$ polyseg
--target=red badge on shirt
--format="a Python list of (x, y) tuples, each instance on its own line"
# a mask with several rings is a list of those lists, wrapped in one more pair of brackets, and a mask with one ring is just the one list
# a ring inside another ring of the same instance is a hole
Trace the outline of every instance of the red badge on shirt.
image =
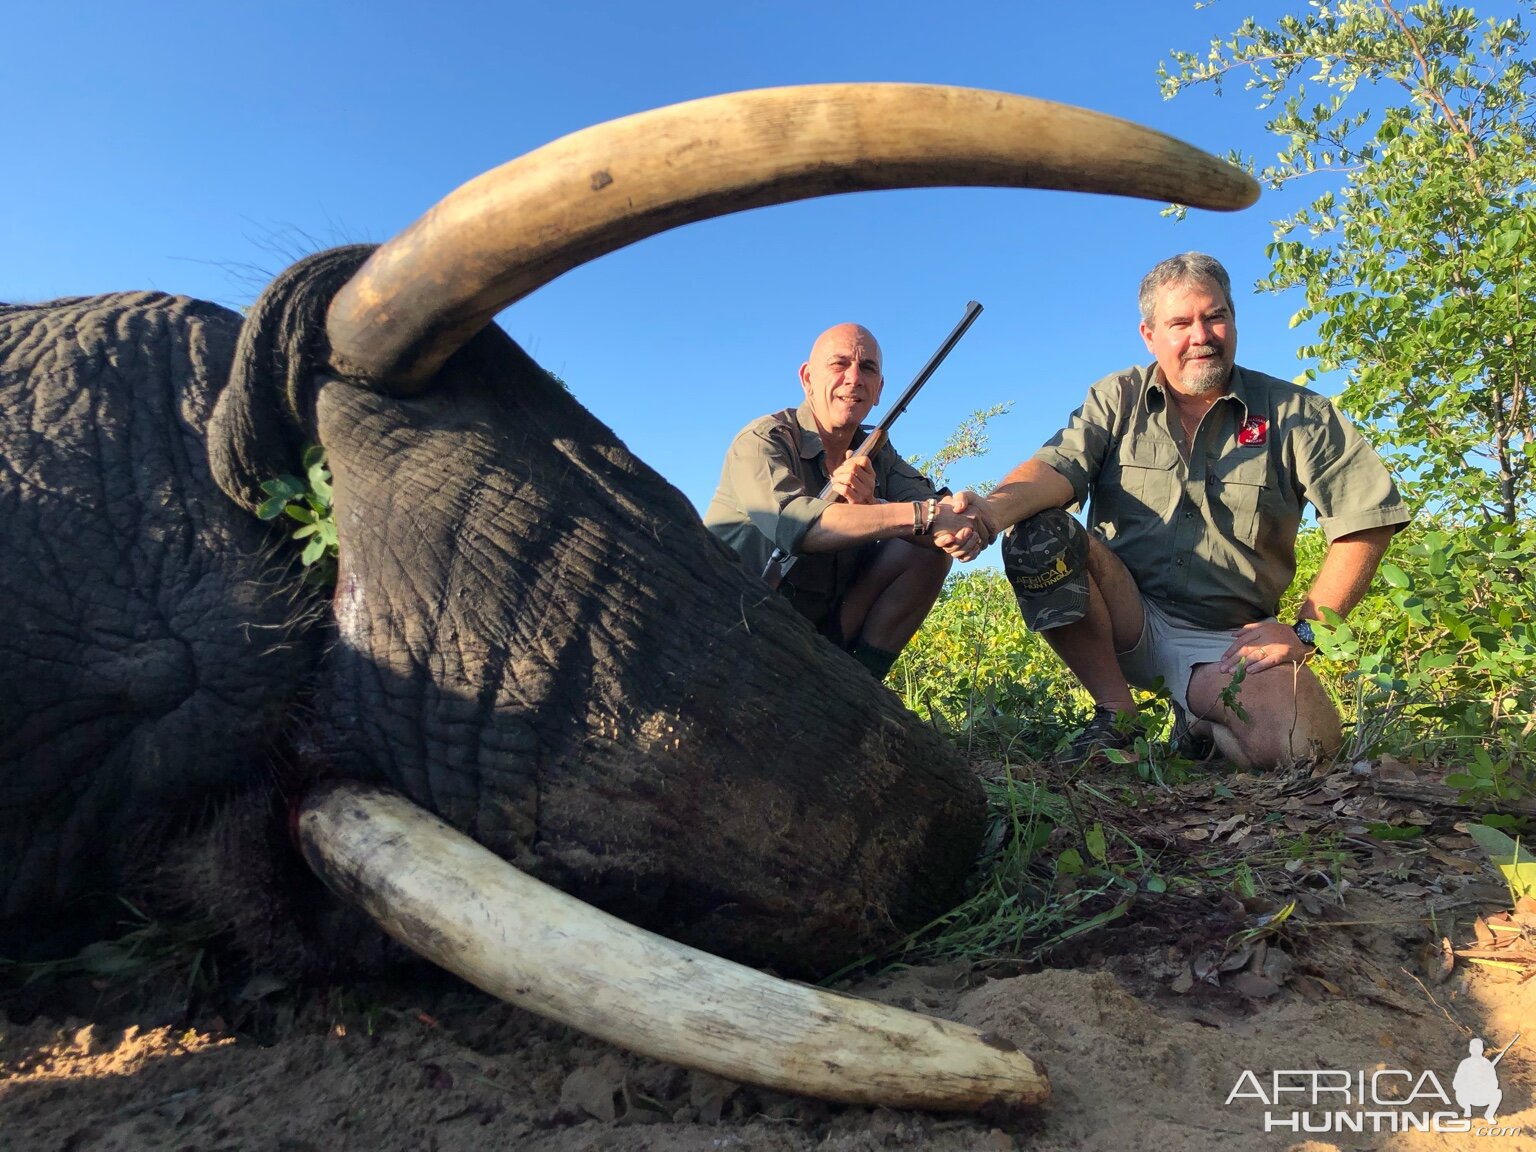
[(1267, 420), (1263, 417), (1249, 416), (1237, 433), (1237, 439), (1238, 445), (1262, 445), (1266, 443), (1267, 437)]

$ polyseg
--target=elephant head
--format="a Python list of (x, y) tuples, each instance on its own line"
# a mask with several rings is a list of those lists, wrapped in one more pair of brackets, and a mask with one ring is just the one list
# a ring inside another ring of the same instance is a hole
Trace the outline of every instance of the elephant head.
[[(1159, 133), (1092, 113), (1001, 93), (916, 85), (831, 85), (750, 92), (643, 113), (572, 135), (476, 178), (378, 250), (342, 249), (296, 265), (257, 301), (208, 429), (208, 455), (219, 487), (250, 509), (260, 500), (260, 481), (291, 469), (299, 444), (323, 444), (332, 471), (339, 544), (337, 582), (300, 718), (292, 724), (304, 795), (290, 782), (303, 856), (335, 890), (434, 960), (499, 993), (643, 1051), (837, 1099), (964, 1106), (987, 1099), (1037, 1100), (1044, 1091), (1031, 1063), (970, 1036), (955, 1040), (983, 1065), (943, 1088), (916, 1054), (939, 1024), (857, 1020), (850, 1027), (875, 1038), (848, 1048), (848, 1028), (814, 1041), (810, 1021), (842, 1019), (834, 1002), (748, 981), (690, 948), (791, 974), (816, 975), (868, 953), (950, 906), (976, 853), (984, 819), (980, 785), (953, 751), (775, 597), (709, 535), (687, 502), (496, 328), (491, 317), (579, 263), (660, 231), (736, 210), (855, 190), (961, 184), (1117, 193), (1229, 210), (1257, 195), (1247, 176)], [(690, 1017), (687, 1039), (656, 1040), (656, 1019), (631, 1028), (599, 985), (658, 963), (656, 1014)], [(655, 933), (622, 938), (575, 929), (573, 906), (522, 879), (521, 872)], [(764, 1015), (748, 1027), (679, 1008), (742, 994)], [(907, 1077), (894, 1089), (887, 1069), (855, 1075), (846, 1065), (898, 1044)], [(739, 1054), (754, 1032), (784, 1054), (768, 1072)], [(730, 1031), (733, 1056), (713, 1061), (710, 1037)], [(536, 964), (519, 945), (566, 945)]]

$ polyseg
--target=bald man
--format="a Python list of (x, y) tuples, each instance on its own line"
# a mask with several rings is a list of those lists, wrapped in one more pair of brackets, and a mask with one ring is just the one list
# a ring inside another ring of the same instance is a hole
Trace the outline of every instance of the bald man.
[[(883, 679), (936, 600), (953, 559), (972, 560), (996, 535), (988, 504), (974, 493), (937, 490), (885, 441), (871, 457), (852, 457), (866, 434), (861, 424), (880, 398), (884, 383), (881, 350), (873, 335), (862, 326), (845, 322), (820, 334), (799, 374), (804, 397), (802, 404), (755, 420), (736, 436), (725, 458), (720, 484), (704, 518), (707, 527), (735, 550), (749, 574), (760, 577), (776, 546), (796, 559), (778, 590), (823, 634)], [(832, 499), (819, 496), (830, 484)]]

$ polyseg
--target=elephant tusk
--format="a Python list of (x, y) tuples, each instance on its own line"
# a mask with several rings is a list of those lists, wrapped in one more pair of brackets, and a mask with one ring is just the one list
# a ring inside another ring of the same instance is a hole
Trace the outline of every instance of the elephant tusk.
[(1008, 1043), (966, 1026), (782, 980), (688, 947), (620, 921), (525, 875), (500, 858), (396, 793), (366, 785), (326, 784), (308, 793), (298, 811), (298, 837), (307, 862), (337, 894), (361, 907), (398, 941), (492, 995), (636, 1052), (739, 1081), (845, 1103), (942, 1110), (1041, 1104), (1050, 1094), (1046, 1075), (1035, 1062)]
[(615, 120), (566, 136), (464, 184), (377, 252), (332, 302), (327, 323), (335, 372), (403, 394), (421, 391), (447, 358), (503, 308), (578, 265), (669, 228), (749, 208), (850, 191), (951, 185), (1033, 187), (1126, 195), (1221, 210), (1245, 208), (1258, 198), (1257, 183), (1238, 169), (1162, 133), (1083, 109), (1012, 94), (943, 86), (871, 83), (765, 89), (696, 100)]

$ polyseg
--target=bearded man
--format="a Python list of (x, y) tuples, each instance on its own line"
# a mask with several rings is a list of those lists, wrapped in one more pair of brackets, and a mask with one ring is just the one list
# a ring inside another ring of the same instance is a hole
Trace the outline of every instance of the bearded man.
[[(1095, 716), (1068, 753), (1076, 759), (1134, 745), (1131, 687), (1166, 686), (1174, 703), (1183, 753), (1218, 751), (1240, 767), (1267, 768), (1315, 753), (1332, 755), (1342, 742), (1338, 712), (1307, 662), (1314, 649), (1312, 625), (1327, 608), (1345, 617), (1366, 592), (1395, 531), (1411, 517), (1378, 455), (1324, 396), (1236, 364), (1237, 334), (1229, 276), (1218, 260), (1187, 252), (1159, 263), (1141, 282), (1139, 331), (1154, 361), (1097, 381), (1071, 421), (989, 495), (995, 522), (1010, 529), (1003, 543), (1004, 565), (1027, 625), (1042, 634), (1094, 699)], [(1277, 619), (1278, 603), (1296, 575), (1296, 538), (1305, 504), (1313, 505), (1329, 546), (1323, 563), (1292, 621)], [(1088, 530), (1063, 509), (1088, 504)], [(1240, 667), (1244, 673), (1235, 693), (1227, 691)]]

